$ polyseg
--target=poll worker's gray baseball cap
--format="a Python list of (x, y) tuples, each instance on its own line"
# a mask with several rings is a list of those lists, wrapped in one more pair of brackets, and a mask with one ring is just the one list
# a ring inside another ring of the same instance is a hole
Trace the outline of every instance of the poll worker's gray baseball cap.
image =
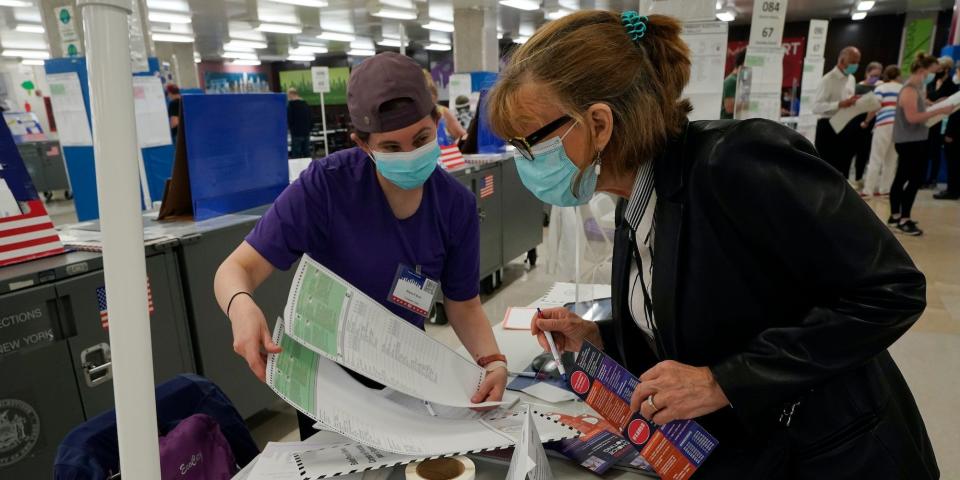
[[(430, 114), (435, 107), (425, 81), (424, 73), (419, 65), (409, 57), (388, 51), (369, 58), (352, 70), (348, 85), (348, 109), (354, 128), (361, 132), (372, 133), (387, 132), (401, 129), (413, 124)], [(382, 107), (385, 103), (402, 98), (410, 99), (411, 103), (387, 112), (382, 112)]]

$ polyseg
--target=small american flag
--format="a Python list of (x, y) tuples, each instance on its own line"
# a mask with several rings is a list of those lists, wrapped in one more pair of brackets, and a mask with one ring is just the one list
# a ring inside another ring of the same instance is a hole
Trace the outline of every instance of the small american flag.
[(481, 179), (480, 188), (480, 199), (493, 195), (494, 191), (494, 175), (487, 175)]
[(443, 168), (448, 171), (456, 168), (465, 165), (464, 157), (455, 144), (453, 145), (445, 146), (441, 146), (441, 150), (440, 163)]
[[(101, 286), (96, 289), (98, 308), (100, 317), (101, 327), (106, 331), (109, 327), (109, 322), (105, 286)], [(148, 313), (151, 314), (154, 312), (154, 306), (152, 294), (152, 290), (150, 286), (150, 282), (148, 277), (147, 282)]]
[[(15, 214), (0, 212), (0, 266), (21, 262), (37, 258), (64, 253), (64, 248), (43, 203), (39, 200), (31, 200), (22, 203), (28, 211), (26, 213), (14, 212)], [(0, 182), (6, 181), (0, 177)]]

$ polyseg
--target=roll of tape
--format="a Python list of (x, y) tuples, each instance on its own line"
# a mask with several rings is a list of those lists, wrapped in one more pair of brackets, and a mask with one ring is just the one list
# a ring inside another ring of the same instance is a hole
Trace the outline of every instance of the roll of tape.
[(474, 463), (469, 458), (462, 456), (457, 456), (412, 463), (407, 465), (405, 472), (407, 480), (475, 480), (476, 468)]

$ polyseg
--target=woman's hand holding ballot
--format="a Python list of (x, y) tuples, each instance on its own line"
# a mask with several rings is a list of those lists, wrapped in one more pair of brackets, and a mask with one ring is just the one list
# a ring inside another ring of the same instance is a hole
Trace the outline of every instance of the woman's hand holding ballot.
[(598, 326), (593, 322), (585, 320), (563, 307), (543, 309), (534, 319), (531, 325), (531, 334), (536, 336), (544, 351), (549, 352), (551, 348), (543, 332), (552, 332), (555, 344), (560, 353), (565, 351), (578, 352), (584, 340), (588, 341), (599, 348), (603, 348)]
[[(471, 399), (473, 403), (493, 402), (502, 400), (508, 377), (508, 371), (504, 366), (490, 370), (488, 370), (484, 379), (477, 391)], [(484, 409), (476, 409), (480, 411), (489, 410), (496, 407), (491, 407)]]

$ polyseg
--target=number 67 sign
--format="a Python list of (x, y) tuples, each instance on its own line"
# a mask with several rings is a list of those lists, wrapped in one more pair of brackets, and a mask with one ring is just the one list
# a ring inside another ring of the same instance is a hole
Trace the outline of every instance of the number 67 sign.
[(787, 0), (755, 0), (753, 10), (750, 39), (748, 44), (758, 46), (777, 46), (781, 44), (783, 35), (783, 31), (787, 9)]

